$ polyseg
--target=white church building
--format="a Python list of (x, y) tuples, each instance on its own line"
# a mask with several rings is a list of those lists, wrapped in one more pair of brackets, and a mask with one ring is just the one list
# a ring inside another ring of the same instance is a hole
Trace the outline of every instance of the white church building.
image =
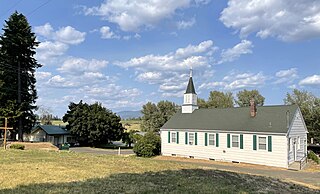
[(161, 155), (168, 156), (183, 157), (212, 160), (257, 164), (277, 167), (288, 168), (295, 166), (300, 169), (305, 165), (307, 152), (307, 129), (302, 115), (298, 106), (294, 105), (256, 106), (253, 100), (249, 107), (221, 108), (203, 108), (199, 109), (197, 105), (197, 97), (191, 73), (183, 101), (182, 109), (166, 122), (160, 130), (161, 134)]

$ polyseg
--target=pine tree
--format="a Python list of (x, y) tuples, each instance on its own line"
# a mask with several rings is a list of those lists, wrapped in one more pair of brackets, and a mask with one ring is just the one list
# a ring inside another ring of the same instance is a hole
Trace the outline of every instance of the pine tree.
[(0, 112), (1, 116), (10, 116), (15, 118), (11, 120), (11, 125), (13, 125), (15, 130), (14, 131), (19, 133), (19, 141), (22, 141), (23, 132), (28, 132), (35, 121), (35, 116), (34, 111), (36, 107), (35, 102), (37, 98), (37, 94), (35, 86), (36, 80), (34, 75), (36, 68), (42, 67), (37, 62), (34, 56), (36, 53), (35, 49), (38, 45), (35, 34), (31, 31), (31, 27), (23, 14), (16, 12), (14, 12), (5, 23), (3, 30), (3, 34), (0, 35), (0, 82), (2, 85), (0, 88)]

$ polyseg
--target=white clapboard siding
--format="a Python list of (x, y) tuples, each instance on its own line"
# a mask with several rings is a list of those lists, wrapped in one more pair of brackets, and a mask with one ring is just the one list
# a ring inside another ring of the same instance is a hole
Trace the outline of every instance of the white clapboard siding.
[[(161, 148), (162, 155), (171, 156), (173, 155), (185, 157), (189, 157), (191, 156), (195, 158), (206, 159), (212, 159), (226, 161), (232, 161), (248, 163), (288, 168), (287, 155), (287, 138), (285, 134), (281, 135), (272, 135), (272, 152), (268, 152), (268, 148), (265, 150), (259, 150), (258, 141), (259, 136), (257, 133), (257, 150), (253, 150), (253, 134), (243, 134), (243, 149), (237, 148), (232, 148), (232, 134), (240, 134), (238, 133), (231, 133), (230, 142), (231, 148), (227, 148), (227, 132), (219, 132), (219, 147), (213, 146), (205, 146), (205, 131), (194, 131), (190, 130), (190, 132), (197, 132), (198, 140), (198, 145), (185, 145), (185, 131), (173, 130), (169, 130), (170, 131), (179, 131), (179, 144), (173, 143), (168, 143), (168, 134), (168, 130), (163, 130), (161, 132), (162, 145)], [(268, 137), (267, 139), (267, 148), (268, 146)], [(269, 135), (261, 135), (267, 137)], [(239, 146), (240, 144), (240, 137), (239, 139)], [(207, 132), (208, 134), (211, 132)], [(214, 134), (217, 132), (213, 132)]]
[[(290, 165), (293, 161), (294, 163), (294, 140), (298, 141), (299, 140), (301, 141), (298, 143), (296, 154), (297, 154), (296, 159), (296, 161), (300, 161), (307, 153), (307, 144), (307, 130), (304, 123), (303, 118), (300, 111), (298, 110), (297, 110), (293, 118), (293, 120), (291, 126), (289, 130), (288, 137), (288, 145), (292, 146), (290, 150), (289, 148), (288, 159)], [(291, 142), (289, 145), (289, 138), (291, 138)]]

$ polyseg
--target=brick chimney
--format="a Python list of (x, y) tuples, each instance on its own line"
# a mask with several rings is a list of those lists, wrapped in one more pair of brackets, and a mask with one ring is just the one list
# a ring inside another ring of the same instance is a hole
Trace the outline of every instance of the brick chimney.
[(257, 111), (256, 104), (254, 99), (253, 97), (250, 101), (250, 115), (251, 117), (255, 117), (257, 113)]

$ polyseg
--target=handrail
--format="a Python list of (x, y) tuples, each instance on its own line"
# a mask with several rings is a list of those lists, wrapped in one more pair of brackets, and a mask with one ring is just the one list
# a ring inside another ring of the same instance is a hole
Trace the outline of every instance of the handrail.
[(299, 161), (300, 165), (300, 170), (302, 170), (307, 163), (307, 155), (305, 156)]

